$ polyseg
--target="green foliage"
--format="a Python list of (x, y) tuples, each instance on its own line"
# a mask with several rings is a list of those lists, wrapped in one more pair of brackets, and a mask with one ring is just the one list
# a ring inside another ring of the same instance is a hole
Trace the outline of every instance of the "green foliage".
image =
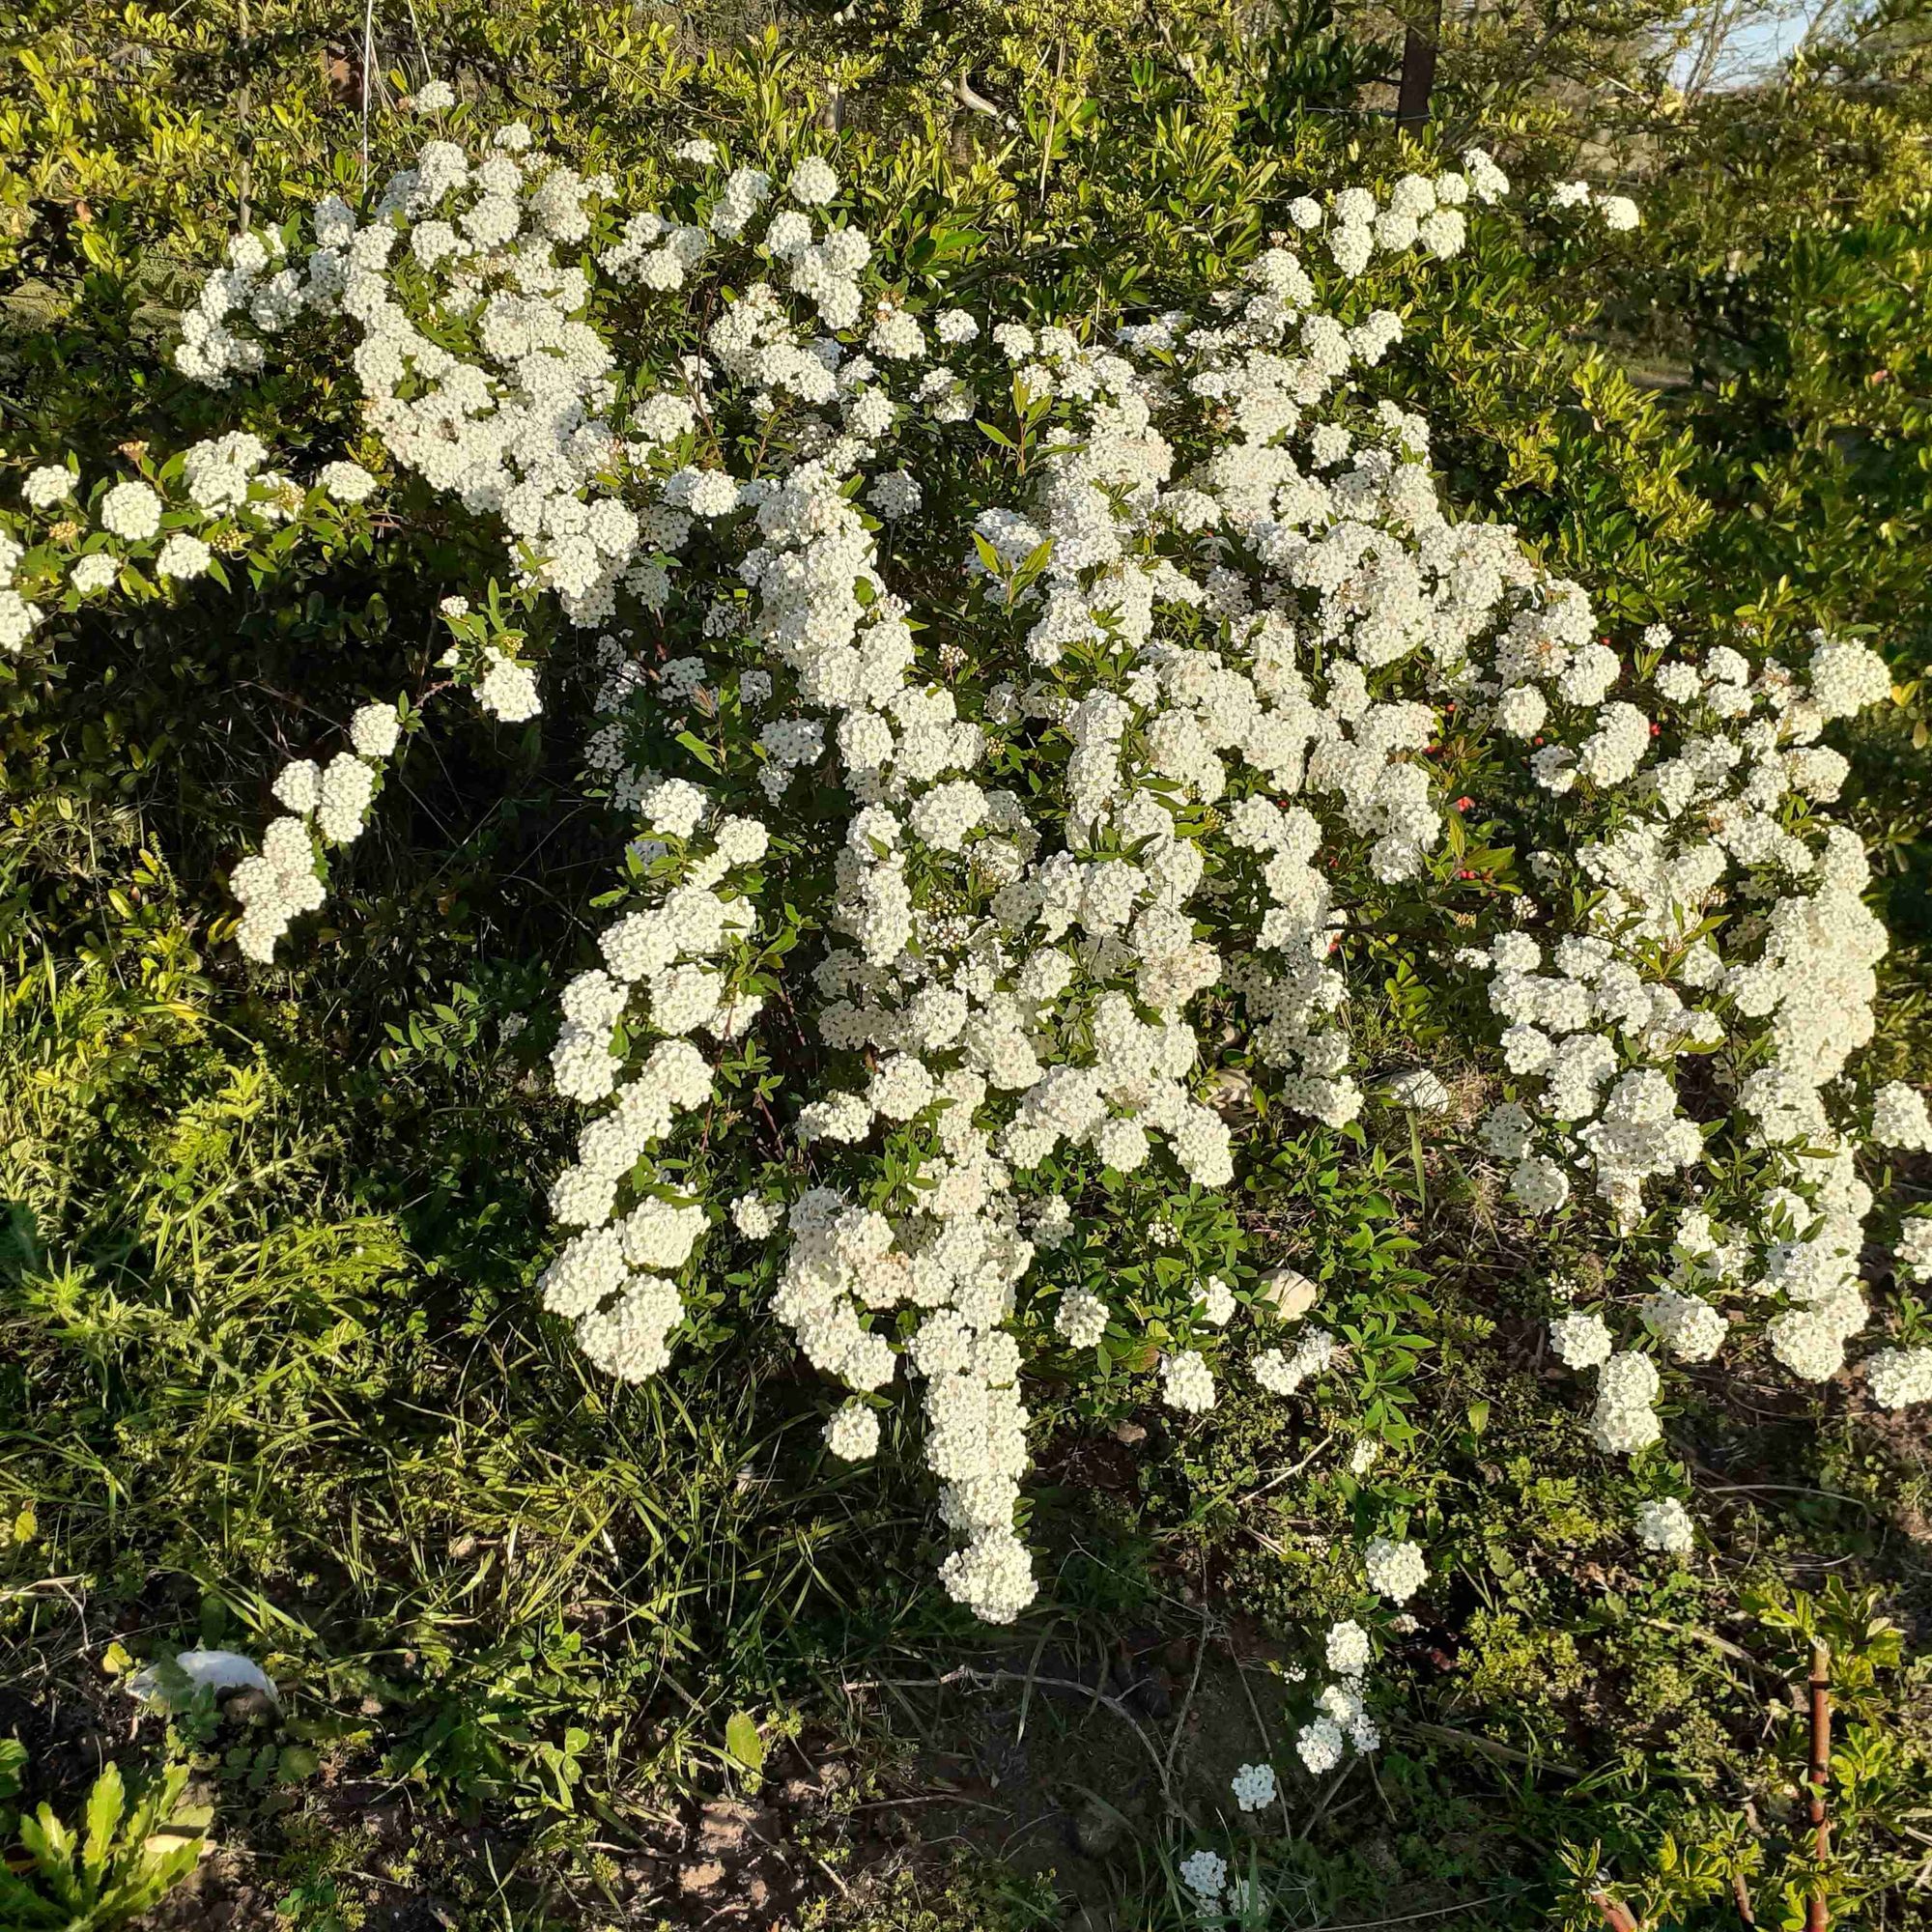
[(76, 1826), (65, 1825), (44, 1803), (15, 1825), (28, 1862), (22, 1875), (0, 1867), (0, 1914), (21, 1932), (43, 1927), (65, 1932), (108, 1932), (127, 1925), (156, 1905), (191, 1871), (201, 1856), (210, 1810), (183, 1804), (189, 1775), (185, 1767), (173, 1767), (138, 1794), (130, 1806), (120, 1770), (110, 1763), (94, 1782)]

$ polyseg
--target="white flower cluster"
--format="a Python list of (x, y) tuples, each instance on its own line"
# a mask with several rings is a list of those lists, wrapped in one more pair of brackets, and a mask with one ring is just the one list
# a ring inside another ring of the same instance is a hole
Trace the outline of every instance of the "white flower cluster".
[[(774, 1306), (811, 1364), (854, 1392), (826, 1433), (838, 1457), (874, 1453), (878, 1393), (905, 1367), (923, 1383), (924, 1446), (957, 1547), (942, 1577), (982, 1617), (1014, 1617), (1035, 1589), (1014, 1517), (1027, 1462), (1019, 1336), (1041, 1304), (1069, 1347), (1092, 1348), (1122, 1314), (1097, 1287), (1058, 1280), (1067, 1168), (1226, 1189), (1239, 1151), (1209, 1083), (1229, 1016), (1270, 1103), (1339, 1129), (1370, 1101), (1440, 1114), (1450, 1096), (1428, 1068), (1362, 1087), (1345, 1020), (1350, 919), (1333, 866), (1361, 851), (1369, 889), (1426, 889), (1450, 826), (1431, 754), (1448, 704), (1520, 749), (1523, 813), (1615, 804), (1546, 867), (1562, 919), (1534, 912), (1480, 950), (1503, 1064), (1523, 1087), (1481, 1129), (1529, 1212), (1597, 1202), (1623, 1228), (1706, 1160), (1677, 1065), (1738, 1035), (1756, 1054), (1733, 1102), (1764, 1186), (1643, 1311), (1666, 1351), (1704, 1360), (1729, 1328), (1717, 1297), (1743, 1274), (1778, 1304), (1771, 1343), (1801, 1373), (1831, 1373), (1865, 1314), (1855, 1272), (1865, 1195), (1819, 1097), (1869, 1034), (1876, 929), (1858, 840), (1786, 806), (1832, 797), (1844, 767), (1816, 738), (1887, 687), (1870, 652), (1821, 639), (1804, 675), (1723, 651), (1661, 667), (1645, 708), (1611, 695), (1627, 675), (1577, 586), (1544, 574), (1504, 526), (1443, 514), (1420, 416), (1350, 395), (1402, 326), (1317, 284), (1392, 255), (1450, 256), (1509, 182), (1480, 150), (1456, 171), (1294, 204), (1297, 248), (1274, 246), (1207, 306), (1099, 334), (918, 307), (918, 290), (883, 296), (828, 161), (803, 156), (783, 183), (688, 140), (675, 213), (616, 211), (609, 180), (584, 180), (513, 125), (478, 155), (433, 137), (362, 213), (326, 200), (299, 268), (277, 237), (239, 237), (185, 324), (180, 367), (217, 386), (266, 366), (265, 340), (302, 315), (347, 321), (369, 427), (391, 460), (484, 521), (518, 595), (553, 592), (571, 624), (602, 634), (587, 770), (639, 828), (600, 966), (570, 982), (553, 1064), (559, 1092), (595, 1110), (551, 1200), (569, 1236), (543, 1289), (598, 1364), (635, 1379), (666, 1361), (708, 1210), (655, 1165), (660, 1145), (713, 1096), (719, 1055), (759, 1024), (768, 977), (765, 873), (780, 820), (822, 941), (792, 1002), (825, 1074), (795, 1101), (788, 1177), (730, 1208), (745, 1239), (784, 1241)], [(318, 887), (314, 845), (357, 835), (398, 719), (369, 705), (329, 766), (291, 766), (262, 857), (237, 868), (248, 950), (260, 953)], [(1587, 1316), (1552, 1334), (1565, 1360), (1599, 1367), (1598, 1440), (1627, 1453), (1656, 1438), (1657, 1369)], [(491, 714), (516, 723), (542, 709), (533, 665), (452, 597), (453, 665)], [(269, 520), (294, 511), (253, 439), (230, 438), (186, 479), (200, 511)], [(978, 428), (1019, 401), (1045, 425), (1005, 494), (946, 524), (946, 477), (985, 458)], [(1235, 1297), (1210, 1280), (1159, 1372), (1165, 1400), (1197, 1414), (1214, 1403), (1213, 1351)], [(664, 304), (696, 318), (701, 348), (654, 382), (618, 321)], [(1333, 1360), (1334, 1338), (1317, 1330), (1254, 1361), (1261, 1386), (1287, 1395)], [(1370, 1584), (1400, 1605), (1428, 1576), (1417, 1546), (1377, 1538), (1364, 1552)], [(160, 497), (129, 482), (101, 498), (102, 528), (132, 545), (162, 528)], [(747, 738), (667, 773), (698, 700), (743, 721)], [(320, 485), (332, 503), (364, 501), (371, 471), (335, 463)], [(1293, 1317), (1314, 1292), (1285, 1269), (1256, 1298)], [(702, 639), (667, 663), (647, 640), (673, 619)], [(1717, 938), (1711, 914), (1728, 894), (1750, 907)]]
[(1610, 1330), (1601, 1316), (1594, 1313), (1575, 1313), (1552, 1320), (1549, 1324), (1552, 1348), (1560, 1360), (1568, 1367), (1578, 1370), (1602, 1366), (1610, 1356), (1614, 1345)]
[(1872, 1137), (1878, 1146), (1908, 1151), (1932, 1151), (1932, 1116), (1923, 1095), (1904, 1083), (1892, 1082), (1880, 1089), (1874, 1098)]
[[(1468, 955), (1485, 972), (1505, 1067), (1519, 1085), (1483, 1122), (1483, 1149), (1511, 1165), (1511, 1195), (1526, 1213), (1557, 1213), (1587, 1184), (1619, 1235), (1655, 1243), (1653, 1268), (1672, 1278), (1638, 1312), (1670, 1357), (1710, 1362), (1743, 1327), (1719, 1301), (1774, 1305), (1762, 1331), (1777, 1360), (1805, 1380), (1832, 1377), (1869, 1317), (1857, 1271), (1872, 1194), (1855, 1171), (1857, 1141), (1826, 1100), (1868, 1039), (1884, 929), (1861, 900), (1870, 873), (1857, 838), (1811, 808), (1836, 797), (1846, 761), (1817, 742), (1825, 725), (1883, 697), (1889, 686), (1882, 661), (1861, 645), (1817, 637), (1803, 669), (1716, 646), (1698, 666), (1673, 655), (1668, 632), (1654, 626), (1644, 644), (1659, 657), (1646, 707), (1610, 696), (1627, 668), (1600, 639), (1580, 591), (1554, 585), (1542, 612), (1512, 625), (1492, 677), (1470, 687), (1507, 734), (1541, 737), (1528, 761), (1534, 785), (1569, 808), (1562, 850), (1539, 850), (1531, 865), (1557, 912), (1505, 930)], [(1658, 1439), (1656, 1366), (1641, 1354), (1617, 1354), (1603, 1316), (1568, 1314), (1551, 1324), (1555, 1351), (1574, 1368), (1603, 1367), (1592, 1435), (1605, 1449), (1630, 1455)], [(1922, 1097), (1896, 1084), (1876, 1096), (1872, 1138), (1913, 1147), (1927, 1124)], [(1652, 1232), (1651, 1198), (1690, 1199), (1663, 1236)], [(1710, 1184), (1724, 1190), (1722, 1223), (1695, 1200)]]
[(169, 497), (156, 481), (124, 477), (102, 489), (92, 510), (99, 529), (82, 536), (84, 513), (77, 502), (80, 475), (67, 464), (41, 465), (24, 478), (21, 495), (28, 509), (65, 525), (78, 540), (64, 547), (49, 576), (45, 564), (39, 566), (31, 597), (20, 588), (28, 546), (0, 529), (0, 649), (18, 652), (46, 616), (46, 600), (59, 599), (69, 606), (99, 594), (121, 582), (124, 567), (149, 561), (157, 579), (185, 582), (209, 574), (215, 553), (210, 538), (218, 526), (256, 534), (288, 522), (302, 506), (304, 493), (287, 475), (265, 469), (268, 446), (247, 432), (231, 432), (188, 448), (182, 458), (179, 497)]
[(1428, 1577), (1427, 1565), (1418, 1545), (1377, 1536), (1364, 1548), (1364, 1565), (1369, 1586), (1398, 1605), (1404, 1604), (1421, 1588)]
[(1211, 1373), (1199, 1351), (1183, 1350), (1166, 1355), (1160, 1365), (1162, 1399), (1169, 1407), (1187, 1413), (1204, 1413), (1214, 1408), (1216, 1392)]
[(1285, 1397), (1294, 1394), (1310, 1377), (1325, 1372), (1334, 1360), (1338, 1347), (1334, 1337), (1326, 1331), (1314, 1327), (1305, 1332), (1291, 1352), (1274, 1347), (1264, 1350), (1255, 1357), (1251, 1367), (1256, 1382), (1270, 1394)]
[(1631, 1455), (1660, 1440), (1662, 1430), (1655, 1406), (1662, 1383), (1652, 1358), (1638, 1351), (1611, 1353), (1599, 1368), (1597, 1399), (1591, 1422), (1591, 1435), (1598, 1447), (1607, 1453)]
[(1882, 1350), (1872, 1356), (1866, 1366), (1868, 1387), (1873, 1402), (1885, 1408), (1897, 1409), (1932, 1401), (1932, 1348), (1921, 1348)]
[(43, 621), (45, 613), (41, 605), (24, 595), (18, 587), (15, 572), (25, 553), (24, 547), (4, 531), (0, 529), (0, 649), (18, 654), (35, 629)]
[(1226, 1860), (1215, 1852), (1202, 1847), (1180, 1862), (1179, 1875), (1204, 1910), (1218, 1905), (1227, 1887), (1228, 1867)]
[(1932, 1215), (1917, 1214), (1909, 1216), (1902, 1222), (1893, 1255), (1894, 1267), (1902, 1280), (1914, 1283), (1932, 1281)]
[(1695, 1534), (1694, 1523), (1681, 1501), (1673, 1496), (1645, 1502), (1639, 1509), (1637, 1520), (1638, 1538), (1645, 1548), (1670, 1554), (1685, 1554), (1694, 1546)]
[[(325, 893), (316, 869), (316, 853), (305, 811), (298, 810), (270, 823), (260, 854), (240, 861), (231, 877), (231, 888), (243, 909), (237, 930), (238, 945), (246, 956), (263, 961), (272, 956), (274, 944), (295, 915), (320, 907)], [(323, 784), (318, 777), (316, 790), (319, 797)]]
[[(1380, 1732), (1366, 1709), (1365, 1675), (1373, 1654), (1368, 1634), (1350, 1619), (1331, 1627), (1325, 1641), (1325, 1664), (1334, 1677), (1316, 1697), (1316, 1714), (1296, 1734), (1296, 1751), (1307, 1771), (1319, 1776), (1339, 1766), (1350, 1747), (1365, 1755), (1380, 1747)], [(1386, 1545), (1379, 1538), (1369, 1547), (1372, 1562), (1381, 1568), (1378, 1548), (1408, 1552), (1416, 1571), (1416, 1587), (1421, 1579), (1421, 1556), (1412, 1544)]]
[(1594, 210), (1605, 228), (1613, 232), (1629, 232), (1640, 224), (1641, 214), (1637, 204), (1627, 196), (1603, 193), (1581, 179), (1559, 185), (1549, 192), (1550, 206), (1560, 210), (1588, 208)]

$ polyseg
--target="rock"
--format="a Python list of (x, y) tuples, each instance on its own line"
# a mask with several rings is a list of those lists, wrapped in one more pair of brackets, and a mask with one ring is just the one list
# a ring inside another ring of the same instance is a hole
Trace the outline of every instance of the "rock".
[(1138, 1446), (1147, 1440), (1148, 1430), (1142, 1425), (1129, 1419), (1122, 1419), (1115, 1424), (1111, 1433), (1116, 1440), (1128, 1447)]

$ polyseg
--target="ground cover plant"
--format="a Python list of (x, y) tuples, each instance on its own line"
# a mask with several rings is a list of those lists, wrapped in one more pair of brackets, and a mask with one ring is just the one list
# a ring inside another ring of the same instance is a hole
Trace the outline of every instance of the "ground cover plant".
[[(1132, 22), (1083, 17), (1069, 69), (1016, 14), (952, 124), (924, 124), (957, 49), (810, 21), (738, 52), (630, 14), (428, 14), (386, 76), (298, 8), (232, 36), (207, 22), (32, 23), (15, 115), (8, 493), (5, 1157), (7, 1907), (24, 1923), (884, 1924), (1918, 1923), (1927, 1833), (1922, 1594), (1926, 1088), (1913, 937), (1915, 644), (1889, 620), (1910, 585), (1839, 528), (1806, 596), (1723, 473), (1736, 398), (1646, 401), (1617, 363), (1650, 257), (1641, 184), (1554, 168), (1549, 117), (1503, 110), (1410, 143), (1333, 107), (1378, 82), (1379, 53), (1327, 21), (1164, 14), (1164, 56), (1125, 59)], [(272, 132), (242, 146), (155, 90), (100, 99), (74, 78), (134, 50), (217, 99), (301, 64)]]

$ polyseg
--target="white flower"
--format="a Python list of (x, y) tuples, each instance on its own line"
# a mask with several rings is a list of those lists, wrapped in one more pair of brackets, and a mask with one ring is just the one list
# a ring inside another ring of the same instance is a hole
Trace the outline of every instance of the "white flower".
[(1332, 1336), (1321, 1329), (1312, 1329), (1305, 1332), (1292, 1354), (1285, 1354), (1280, 1349), (1269, 1349), (1257, 1355), (1252, 1365), (1256, 1381), (1270, 1393), (1284, 1397), (1295, 1393), (1309, 1376), (1321, 1373), (1328, 1367), (1336, 1351), (1336, 1345)]
[(35, 469), (28, 473), (21, 486), (23, 498), (33, 509), (43, 510), (72, 495), (76, 480), (74, 474), (64, 465), (46, 465)]
[(146, 483), (129, 480), (114, 485), (102, 497), (99, 507), (100, 524), (110, 534), (136, 541), (152, 538), (158, 531), (161, 512), (161, 499)]
[(357, 753), (366, 758), (385, 757), (394, 752), (400, 733), (400, 719), (393, 704), (371, 703), (358, 708), (352, 719), (350, 732), (352, 745)]
[(880, 1436), (879, 1411), (857, 1400), (847, 1403), (835, 1412), (828, 1422), (825, 1433), (826, 1445), (835, 1457), (847, 1462), (868, 1461), (877, 1454)]
[(1662, 1429), (1653, 1406), (1660, 1389), (1658, 1371), (1648, 1356), (1634, 1351), (1611, 1354), (1600, 1369), (1597, 1401), (1591, 1423), (1592, 1435), (1599, 1447), (1607, 1453), (1630, 1455), (1659, 1440)]
[(1341, 1764), (1346, 1748), (1345, 1733), (1339, 1725), (1329, 1717), (1318, 1717), (1299, 1730), (1296, 1742), (1297, 1752), (1310, 1773), (1319, 1776)]
[(1648, 1298), (1643, 1307), (1644, 1321), (1662, 1339), (1671, 1354), (1682, 1362), (1702, 1362), (1714, 1358), (1729, 1331), (1723, 1317), (1709, 1303), (1696, 1296), (1666, 1289)]
[(1326, 1637), (1325, 1654), (1328, 1669), (1342, 1676), (1358, 1676), (1366, 1669), (1372, 1654), (1368, 1634), (1354, 1620), (1346, 1620), (1331, 1627)]
[(796, 164), (787, 184), (787, 191), (794, 200), (806, 207), (820, 206), (830, 202), (837, 195), (838, 185), (837, 174), (821, 156), (808, 156)]
[(1897, 1409), (1932, 1400), (1932, 1347), (1907, 1350), (1884, 1350), (1873, 1355), (1866, 1364), (1867, 1383), (1873, 1402), (1884, 1408)]
[(1159, 1370), (1163, 1401), (1169, 1407), (1187, 1413), (1202, 1413), (1212, 1409), (1217, 1399), (1212, 1377), (1203, 1356), (1197, 1351), (1182, 1350), (1169, 1353), (1162, 1359)]
[(334, 757), (322, 771), (316, 815), (317, 825), (327, 838), (337, 843), (352, 843), (360, 834), (373, 792), (375, 773), (372, 768), (351, 753), (343, 753)]
[(1932, 1281), (1932, 1215), (1909, 1216), (1902, 1224), (1893, 1257), (1894, 1264), (1901, 1278), (1914, 1283)]
[(1637, 1527), (1639, 1539), (1645, 1548), (1673, 1554), (1686, 1553), (1694, 1544), (1694, 1524), (1681, 1501), (1674, 1497), (1644, 1502), (1638, 1513)]
[(1377, 1536), (1366, 1547), (1364, 1552), (1365, 1571), (1371, 1587), (1397, 1605), (1406, 1602), (1427, 1581), (1428, 1570), (1419, 1546)]
[(730, 1211), (733, 1224), (741, 1235), (753, 1241), (764, 1241), (776, 1233), (782, 1222), (783, 1212), (780, 1204), (769, 1202), (754, 1194), (748, 1193), (740, 1196), (732, 1203)]
[(1211, 1850), (1200, 1849), (1191, 1854), (1179, 1866), (1179, 1877), (1203, 1903), (1212, 1903), (1220, 1898), (1226, 1886), (1228, 1871), (1226, 1861)]
[(353, 505), (361, 503), (371, 496), (379, 485), (377, 477), (361, 466), (350, 461), (338, 460), (326, 465), (318, 478), (318, 485), (327, 494), (342, 502)]
[(1262, 1809), (1274, 1802), (1277, 1791), (1276, 1776), (1271, 1766), (1266, 1764), (1243, 1764), (1236, 1773), (1231, 1781), (1232, 1791), (1240, 1811), (1250, 1812)]
[(166, 538), (156, 554), (156, 568), (158, 575), (183, 580), (198, 578), (208, 572), (213, 554), (208, 544), (185, 532), (175, 532)]
[(1220, 1276), (1209, 1276), (1204, 1285), (1199, 1318), (1205, 1324), (1223, 1327), (1236, 1312), (1236, 1304), (1233, 1292)]
[(542, 709), (534, 676), (526, 668), (499, 652), (493, 652), (489, 668), (477, 688), (477, 698), (483, 709), (506, 723), (523, 723), (537, 715)]
[(1600, 1366), (1608, 1359), (1614, 1346), (1610, 1332), (1600, 1316), (1593, 1313), (1581, 1313), (1554, 1319), (1549, 1323), (1551, 1346), (1560, 1360), (1570, 1368), (1579, 1370)]
[(1070, 1347), (1083, 1350), (1096, 1346), (1104, 1333), (1110, 1318), (1106, 1304), (1081, 1285), (1075, 1284), (1062, 1294), (1055, 1318), (1055, 1328)]
[(315, 812), (321, 798), (321, 769), (313, 760), (296, 760), (285, 766), (272, 786), (274, 796), (292, 814), (306, 815)]
[(1904, 1083), (1893, 1081), (1879, 1090), (1874, 1099), (1872, 1137), (1879, 1145), (1909, 1151), (1932, 1151), (1932, 1116), (1923, 1095)]

